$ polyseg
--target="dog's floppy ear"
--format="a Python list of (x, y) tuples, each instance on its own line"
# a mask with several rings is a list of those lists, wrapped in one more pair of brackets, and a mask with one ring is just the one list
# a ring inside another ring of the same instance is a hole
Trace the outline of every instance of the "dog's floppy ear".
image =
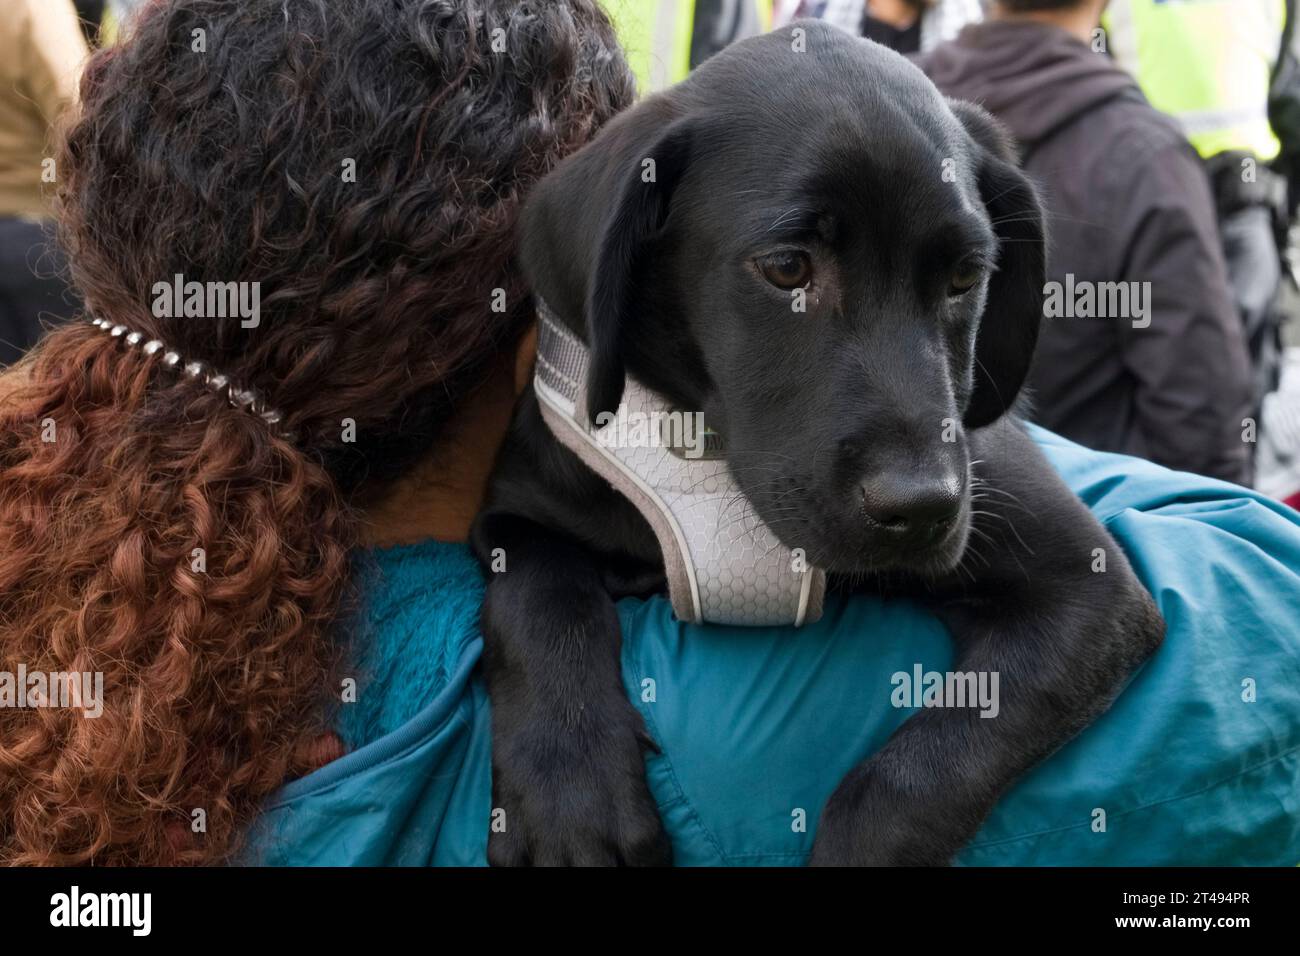
[(1033, 185), (1015, 163), (1015, 151), (1006, 132), (986, 111), (970, 103), (950, 100), (949, 105), (976, 144), (978, 189), (999, 241), (997, 272), (992, 275), (977, 338), (973, 389), (962, 420), (967, 428), (978, 428), (991, 423), (1010, 409), (1027, 376), (1037, 339), (1042, 316), (1042, 294), (1045, 278), (1046, 240), (1043, 209)]
[(624, 335), (636, 307), (637, 293), (635, 275), (650, 242), (664, 225), (674, 190), (689, 161), (692, 131), (686, 120), (679, 120), (625, 162), (620, 189), (602, 229), (589, 282), (586, 310), (591, 358), (587, 387), (588, 419), (594, 423), (601, 412), (615, 413), (622, 398), (626, 371), (624, 361)]
[(667, 218), (673, 192), (688, 163), (693, 138), (690, 123), (669, 92), (650, 97), (612, 120), (592, 141), (564, 161), (539, 183), (526, 205), (522, 221), (520, 250), (523, 267), (532, 287), (560, 316), (584, 331), (591, 357), (586, 387), (588, 420), (595, 422), (600, 411), (616, 412), (624, 387), (626, 333), (638, 299), (637, 276)]

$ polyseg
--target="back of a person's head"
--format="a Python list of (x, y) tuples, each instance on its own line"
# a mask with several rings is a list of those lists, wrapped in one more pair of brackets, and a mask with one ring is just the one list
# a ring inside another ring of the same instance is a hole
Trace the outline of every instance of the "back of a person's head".
[[(327, 727), (356, 522), (348, 496), (365, 481), (391, 478), (430, 450), (488, 370), (510, 353), (530, 322), (529, 298), (511, 254), (514, 225), (528, 187), (631, 100), (632, 80), (597, 0), (297, 0), (158, 0), (144, 5), (118, 46), (98, 53), (83, 76), (83, 109), (57, 159), (60, 233), (89, 315), (139, 334), (133, 346), (84, 320), (53, 331), (0, 390), (0, 672), (103, 673), (103, 714), (56, 708), (0, 709), (0, 863), (192, 863), (228, 860), (257, 804), (306, 764), (310, 743)], [(185, 283), (258, 283), (257, 320), (175, 315), (166, 295), (180, 275)], [(284, 416), (275, 427), (202, 380), (166, 365), (167, 351), (219, 373)], [(207, 832), (192, 832), (200, 809)]]

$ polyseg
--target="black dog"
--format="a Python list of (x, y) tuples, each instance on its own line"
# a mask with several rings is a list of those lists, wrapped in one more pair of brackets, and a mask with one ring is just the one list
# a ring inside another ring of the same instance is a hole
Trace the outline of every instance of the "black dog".
[[(1045, 255), (1041, 208), (994, 122), (975, 106), (945, 101), (919, 70), (884, 48), (812, 21), (737, 44), (711, 59), (686, 81), (626, 112), (540, 184), (524, 215), (522, 259), (536, 293), (591, 347), (588, 415), (617, 409), (628, 373), (684, 409), (698, 409), (725, 440), (729, 466), (755, 511), (781, 539), (846, 586), (919, 596), (942, 617), (957, 643), (961, 671), (999, 672), (1002, 712), (993, 720), (964, 709), (924, 709), (839, 785), (822, 813), (811, 862), (818, 864), (943, 864), (969, 839), (1010, 783), (1106, 710), (1131, 672), (1160, 644), (1165, 625), (1115, 542), (1061, 481), (1009, 413), (1030, 363), (1040, 317)], [(644, 778), (643, 747), (652, 745), (621, 684), (615, 597), (662, 588), (662, 558), (654, 535), (637, 511), (551, 436), (531, 389), (521, 402), (472, 541), (481, 561), (504, 547), (509, 571), (491, 575), (483, 613), (486, 674), (494, 710), (494, 803), (506, 811), (507, 827), (489, 838), (492, 864), (664, 863), (671, 855)], [(807, 311), (793, 311), (791, 291), (801, 287)], [(1106, 556), (1105, 573), (1093, 573), (1099, 548)]]

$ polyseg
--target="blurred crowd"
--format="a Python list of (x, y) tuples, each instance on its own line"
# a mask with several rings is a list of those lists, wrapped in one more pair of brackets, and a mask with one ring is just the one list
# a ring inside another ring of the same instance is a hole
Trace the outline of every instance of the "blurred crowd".
[[(718, 50), (739, 38), (814, 16), (912, 57), (946, 95), (976, 102), (999, 118), (1016, 140), (1025, 168), (1040, 186), (1051, 224), (1048, 280), (1071, 290), (1118, 284), (1132, 289), (1140, 315), (1047, 314), (1030, 381), (1034, 420), (1083, 444), (1249, 485), (1300, 506), (1300, 301), (1295, 216), (1300, 193), (1300, 41), (1294, 0), (623, 0), (603, 0), (619, 29), (643, 95), (677, 81)], [(58, 181), (51, 144), (75, 104), (80, 71), (94, 47), (110, 43), (135, 6), (164, 0), (6, 0), (0, 15), (0, 366), (14, 362), (51, 324), (68, 319), (80, 309), (53, 231), (51, 196)]]

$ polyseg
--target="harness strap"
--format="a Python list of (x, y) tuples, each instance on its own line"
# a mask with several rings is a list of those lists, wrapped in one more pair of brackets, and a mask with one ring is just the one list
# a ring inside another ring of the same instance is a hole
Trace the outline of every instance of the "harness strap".
[(585, 344), (538, 299), (539, 344), (534, 384), (543, 419), (557, 439), (638, 508), (653, 530), (662, 550), (671, 603), (679, 621), (758, 626), (799, 625), (821, 617), (825, 587), (825, 571), (808, 566), (764, 525), (737, 486), (723, 456), (708, 454), (709, 440), (700, 415), (673, 409), (663, 397), (629, 377), (617, 420), (595, 424), (586, 421), (585, 384), (590, 355)]

